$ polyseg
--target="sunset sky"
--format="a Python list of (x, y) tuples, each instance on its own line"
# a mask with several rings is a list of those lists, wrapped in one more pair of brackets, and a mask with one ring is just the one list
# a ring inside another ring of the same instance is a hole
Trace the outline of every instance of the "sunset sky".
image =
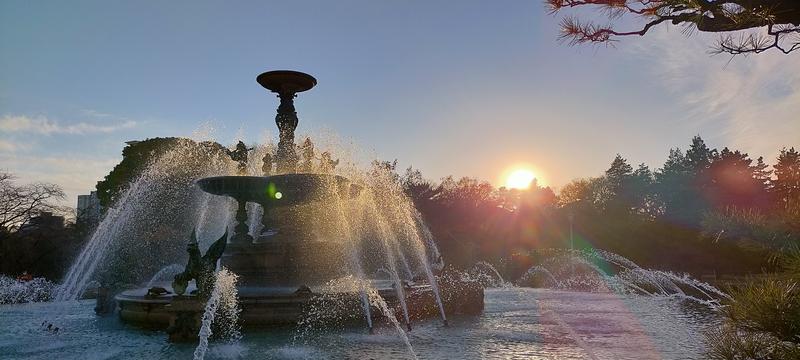
[(627, 38), (611, 47), (570, 47), (557, 41), (559, 18), (547, 14), (541, 0), (497, 1), (359, 1), (207, 2), (203, 1), (137, 2), (98, 1), (58, 2), (6, 1), (0, 2), (0, 168), (18, 175), (21, 181), (46, 181), (63, 185), (73, 206), (76, 194), (88, 192), (120, 159), (124, 141), (163, 136), (191, 136), (195, 131), (212, 126), (214, 139), (231, 146), (239, 136), (249, 143), (261, 142), (266, 131), (275, 134), (274, 114), (278, 101), (255, 82), (256, 74), (271, 69), (294, 69), (315, 75), (320, 85), (296, 101), (301, 133), (331, 130), (365, 150), (367, 156), (398, 160), (401, 167), (412, 165), (434, 180), (447, 175), (478, 177), (500, 186), (502, 173), (515, 164), (528, 164), (546, 185), (558, 187), (573, 178), (600, 175), (618, 152), (634, 163), (660, 167), (671, 147), (686, 147), (693, 135), (701, 134), (712, 147), (732, 146), (773, 163), (780, 147), (800, 145), (800, 60), (774, 52), (748, 57), (711, 56), (707, 52), (713, 38), (697, 34), (687, 37), (677, 28), (661, 27), (645, 38)]

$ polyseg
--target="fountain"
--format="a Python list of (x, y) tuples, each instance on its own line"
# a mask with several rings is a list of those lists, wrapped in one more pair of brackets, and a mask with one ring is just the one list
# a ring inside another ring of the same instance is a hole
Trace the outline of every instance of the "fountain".
[[(210, 294), (214, 294), (215, 272), (220, 266), (236, 276), (241, 325), (247, 328), (294, 324), (299, 321), (307, 307), (319, 297), (336, 298), (341, 307), (330, 311), (362, 312), (369, 328), (376, 318), (401, 318), (409, 331), (413, 319), (438, 316), (447, 324), (446, 315), (459, 312), (476, 313), (483, 309), (483, 289), (476, 284), (441, 284), (442, 293), (458, 289), (458, 296), (440, 294), (440, 287), (429, 260), (427, 247), (415, 224), (402, 232), (416, 234), (402, 240), (394, 232), (396, 214), (383, 215), (386, 211), (377, 198), (379, 190), (332, 173), (337, 164), (327, 152), (322, 154), (317, 172), (312, 172), (313, 146), (308, 139), (301, 148), (304, 161), (301, 165), (295, 150), (294, 131), (299, 123), (293, 102), (298, 93), (309, 90), (316, 85), (316, 79), (304, 73), (282, 70), (263, 73), (257, 77), (258, 84), (278, 95), (280, 102), (276, 118), (280, 138), (275, 156), (268, 153), (263, 157), (262, 176), (247, 176), (248, 152), (252, 150), (241, 141), (228, 155), (237, 163), (237, 174), (206, 177), (196, 180), (195, 185), (206, 193), (233, 199), (236, 203), (234, 232), (229, 239), (226, 232), (202, 257), (194, 232), (188, 249), (190, 257), (185, 270), (170, 284), (123, 291), (115, 297), (122, 321), (152, 328), (166, 328), (172, 341), (194, 341), (208, 326), (203, 319), (209, 319), (207, 302)], [(388, 279), (367, 278), (364, 258), (377, 248)], [(259, 234), (250, 234), (253, 217), (250, 204), (257, 204), (261, 209)], [(331, 285), (348, 276), (355, 278), (358, 285), (344, 288)], [(391, 210), (415, 220), (414, 210), (405, 205)], [(364, 245), (364, 237), (377, 236), (376, 245)], [(376, 296), (384, 299), (385, 303), (375, 301)], [(458, 303), (441, 300), (456, 299)], [(387, 317), (388, 308), (394, 313)], [(406, 254), (400, 247), (410, 249)]]

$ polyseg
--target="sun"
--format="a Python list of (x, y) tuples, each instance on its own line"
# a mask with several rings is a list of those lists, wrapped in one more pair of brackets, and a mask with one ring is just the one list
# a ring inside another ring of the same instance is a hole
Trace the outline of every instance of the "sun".
[(505, 186), (510, 189), (526, 189), (530, 187), (532, 182), (536, 177), (532, 170), (526, 169), (516, 169), (509, 173), (508, 177), (507, 175)]

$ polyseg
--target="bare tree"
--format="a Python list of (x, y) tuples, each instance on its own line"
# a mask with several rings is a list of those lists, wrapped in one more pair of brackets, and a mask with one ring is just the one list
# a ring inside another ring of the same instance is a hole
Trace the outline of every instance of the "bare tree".
[[(662, 23), (686, 26), (687, 31), (700, 31), (720, 34), (719, 40), (712, 52), (735, 54), (759, 53), (773, 48), (787, 54), (800, 48), (800, 1), (796, 0), (545, 0), (547, 6), (553, 14), (565, 8), (592, 7), (605, 13), (612, 23), (608, 25), (599, 25), (570, 16), (563, 18), (561, 38), (573, 45), (584, 43), (610, 43), (615, 37), (636, 35), (643, 36), (653, 27)], [(621, 31), (614, 27), (613, 21), (626, 16), (641, 19), (647, 21), (639, 30)], [(743, 30), (761, 28), (759, 33), (744, 33)]]
[(13, 231), (17, 230), (32, 218), (44, 212), (61, 212), (63, 209), (52, 202), (56, 200), (64, 200), (65, 194), (61, 188), (57, 185), (49, 183), (35, 183), (24, 185), (18, 185), (14, 183), (14, 176), (6, 172), (0, 172), (0, 230)]

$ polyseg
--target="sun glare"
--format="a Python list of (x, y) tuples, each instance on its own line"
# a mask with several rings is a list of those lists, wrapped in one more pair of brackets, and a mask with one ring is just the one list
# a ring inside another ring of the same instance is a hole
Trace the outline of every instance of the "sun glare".
[(529, 188), (532, 182), (536, 176), (531, 170), (527, 169), (518, 169), (511, 172), (507, 177), (505, 186), (510, 189), (525, 189)]

